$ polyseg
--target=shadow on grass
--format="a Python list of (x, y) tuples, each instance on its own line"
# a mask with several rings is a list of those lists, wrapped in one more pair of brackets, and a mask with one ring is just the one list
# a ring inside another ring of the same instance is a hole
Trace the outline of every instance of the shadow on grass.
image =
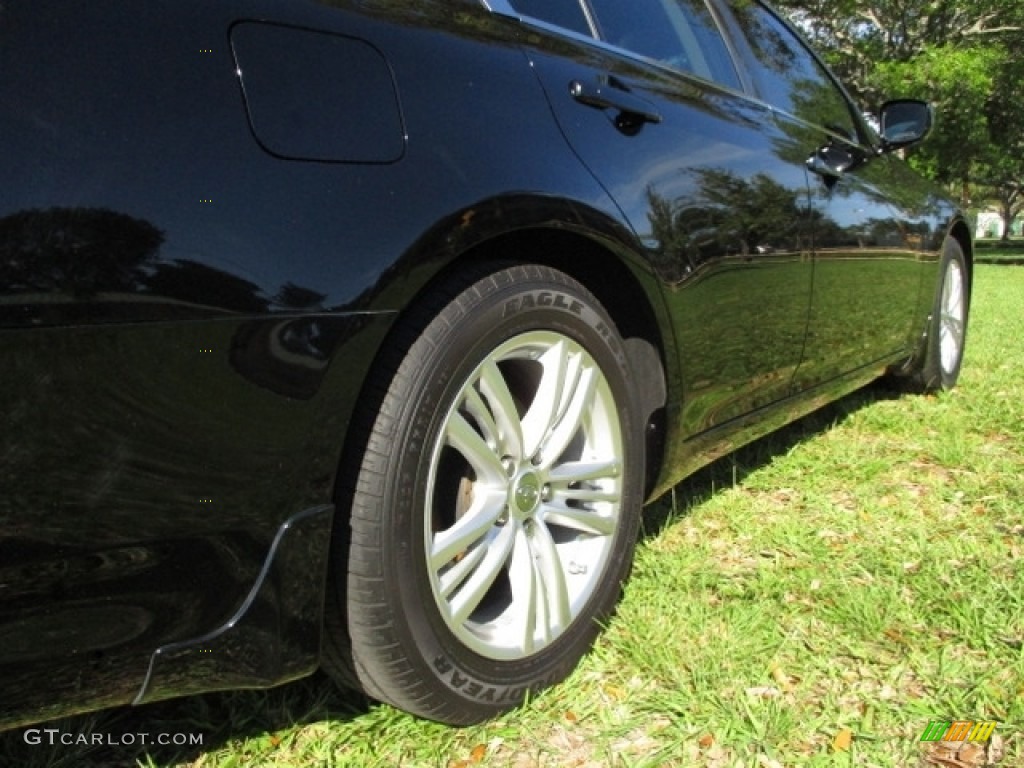
[(670, 494), (644, 509), (643, 524), (643, 539), (655, 538), (668, 526), (722, 490), (738, 485), (751, 473), (771, 463), (776, 457), (784, 455), (800, 443), (819, 436), (833, 426), (839, 424), (856, 412), (877, 402), (914, 396), (905, 395), (884, 380), (880, 380), (823, 407), (784, 427), (740, 448), (708, 465), (677, 484)]
[[(248, 760), (240, 749), (240, 765), (256, 763), (277, 745), (276, 739), (288, 739), (290, 730), (320, 722), (335, 722), (355, 719), (369, 712), (374, 703), (357, 692), (340, 690), (320, 672), (311, 677), (267, 690), (219, 692), (174, 699), (138, 707), (123, 707), (57, 720), (0, 733), (0, 765), (29, 768), (134, 768), (138, 765), (170, 765), (193, 762), (234, 740), (266, 739), (265, 749), (255, 748)], [(146, 741), (180, 742), (142, 744), (144, 733)], [(189, 744), (199, 738), (201, 743)]]

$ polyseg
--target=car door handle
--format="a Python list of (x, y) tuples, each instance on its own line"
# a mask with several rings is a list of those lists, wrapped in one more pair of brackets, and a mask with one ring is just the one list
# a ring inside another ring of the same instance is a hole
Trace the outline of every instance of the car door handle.
[(584, 105), (600, 109), (614, 109), (620, 111), (620, 118), (626, 118), (633, 123), (660, 123), (663, 119), (651, 103), (635, 95), (622, 83), (615, 78), (610, 76), (597, 78), (596, 82), (586, 83), (574, 79), (569, 86), (570, 93), (575, 100)]

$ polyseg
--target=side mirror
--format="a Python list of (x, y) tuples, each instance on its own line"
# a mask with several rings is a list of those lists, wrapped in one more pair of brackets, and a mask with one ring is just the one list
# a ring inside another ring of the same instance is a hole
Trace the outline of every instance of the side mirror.
[(933, 114), (931, 106), (926, 102), (915, 100), (897, 100), (884, 103), (878, 116), (883, 153), (912, 145), (924, 139), (932, 128)]

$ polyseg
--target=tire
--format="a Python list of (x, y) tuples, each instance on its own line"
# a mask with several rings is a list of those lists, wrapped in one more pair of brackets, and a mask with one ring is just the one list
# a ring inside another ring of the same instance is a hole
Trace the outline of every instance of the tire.
[(644, 478), (642, 428), (622, 341), (609, 316), (590, 293), (567, 275), (542, 266), (514, 266), (465, 281), (431, 301), (400, 329), (392, 358), (381, 366), (375, 385), (381, 393), (351, 498), (351, 524), (334, 538), (332, 592), (328, 597), (324, 666), (343, 683), (354, 678), (367, 694), (417, 715), (451, 724), (476, 723), (522, 703), (529, 695), (566, 677), (586, 652), (619, 599), (637, 537)]
[(923, 343), (923, 349), (916, 358), (918, 362), (912, 365), (911, 370), (899, 377), (903, 388), (917, 393), (931, 393), (952, 389), (957, 383), (964, 354), (970, 298), (970, 275), (962, 248), (957, 240), (947, 236), (943, 249), (939, 272), (939, 277), (928, 327)]

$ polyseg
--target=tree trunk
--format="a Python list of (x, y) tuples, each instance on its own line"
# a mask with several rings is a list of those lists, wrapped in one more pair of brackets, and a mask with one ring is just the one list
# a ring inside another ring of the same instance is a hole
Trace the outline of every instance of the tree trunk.
[(1002, 187), (1000, 196), (1001, 212), (1004, 223), (1004, 228), (1001, 242), (1007, 245), (1010, 241), (1011, 231), (1016, 218), (1021, 212), (1021, 197), (1022, 191), (1020, 187), (1016, 185), (1006, 185), (1010, 188)]

